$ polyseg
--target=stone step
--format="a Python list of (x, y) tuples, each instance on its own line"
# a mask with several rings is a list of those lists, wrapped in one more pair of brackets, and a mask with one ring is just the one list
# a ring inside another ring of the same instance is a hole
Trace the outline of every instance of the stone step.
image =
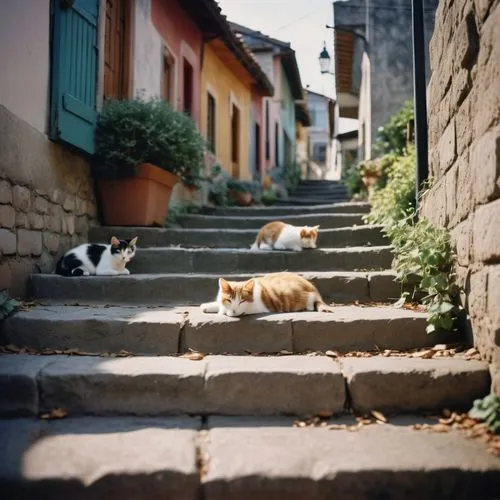
[(109, 358), (90, 356), (57, 356), (3, 355), (0, 359), (0, 379), (1, 383), (0, 416), (38, 415), (62, 407), (71, 415), (124, 415), (151, 416), (185, 414), (260, 415), (288, 414), (293, 415), (315, 414), (323, 412), (338, 413), (343, 411), (345, 400), (345, 383), (338, 364), (327, 357), (287, 356), (208, 356), (196, 362), (185, 358), (157, 356), (148, 357)]
[(195, 500), (199, 498), (200, 484), (200, 474), (196, 464), (197, 456), (196, 442), (200, 425), (200, 418), (105, 418), (83, 417), (48, 422), (41, 420), (19, 419), (0, 421), (0, 462), (0, 486), (4, 498), (11, 500), (49, 499), (56, 500), (113, 500), (121, 498), (128, 500), (160, 499), (179, 500)]
[(244, 249), (217, 249), (197, 248), (191, 249), (174, 247), (138, 249), (136, 256), (127, 267), (133, 273), (202, 273), (217, 270), (220, 274), (237, 273), (247, 273), (278, 272), (284, 270), (295, 272), (300, 271), (319, 271), (326, 269), (334, 271), (377, 270), (390, 269), (393, 258), (391, 247), (387, 246), (380, 246), (374, 247), (366, 246), (331, 249), (325, 248), (306, 250), (301, 252), (285, 251), (268, 251)]
[(195, 362), (183, 357), (161, 356), (146, 357), (52, 356), (18, 355), (13, 354), (0, 356), (0, 417), (33, 415), (48, 412), (55, 408), (63, 408), (71, 415), (123, 415), (152, 416), (186, 414), (211, 415), (316, 415), (325, 413), (338, 414), (351, 409), (360, 414), (376, 410), (391, 414), (444, 409), (461, 410), (470, 408), (474, 399), (488, 395), (490, 380), (487, 363), (458, 357), (433, 359), (377, 357), (356, 359), (298, 355), (276, 356), (253, 356), (211, 355)]
[(404, 350), (432, 346), (438, 343), (461, 340), (458, 333), (426, 335), (426, 314), (409, 310), (381, 307), (336, 306), (332, 314), (309, 312), (258, 315), (236, 318), (202, 313), (198, 307), (164, 307), (100, 306), (39, 306), (29, 311), (21, 311), (6, 320), (0, 338), (2, 344), (39, 349), (72, 350), (93, 354), (125, 351), (139, 355), (164, 355), (182, 353), (192, 350), (213, 354), (278, 353), (282, 351), (297, 353), (333, 350), (343, 353), (358, 350), (393, 349)]
[(299, 186), (291, 192), (295, 196), (300, 196), (310, 194), (314, 195), (318, 195), (327, 194), (325, 195), (335, 194), (346, 195), (347, 189), (343, 186), (336, 185), (332, 186)]
[[(218, 286), (218, 279), (221, 273), (189, 274), (140, 274), (125, 276), (64, 277), (52, 274), (34, 274), (30, 276), (31, 298), (53, 303), (68, 303), (77, 302), (81, 304), (97, 303), (106, 304), (134, 304), (155, 305), (176, 304), (197, 305), (216, 297)], [(303, 272), (299, 274), (312, 281), (326, 300), (341, 303), (348, 303), (357, 300), (363, 302), (375, 301), (380, 302), (395, 301), (401, 294), (402, 288), (395, 280), (396, 274), (390, 271), (380, 272), (336, 272)], [(244, 274), (226, 274), (225, 277), (234, 281), (243, 280), (263, 273)]]
[(267, 215), (271, 216), (290, 215), (301, 215), (317, 213), (368, 213), (370, 208), (369, 203), (357, 202), (351, 202), (347, 203), (340, 203), (323, 205), (303, 206), (286, 205), (278, 206), (230, 207), (203, 207), (202, 213), (212, 215), (227, 215), (234, 216), (238, 215), (253, 216), (262, 216)]
[(487, 452), (484, 444), (474, 440), (468, 440), (457, 432), (441, 434), (413, 430), (408, 424), (414, 420), (395, 420), (395, 424), (366, 426), (357, 432), (319, 428), (295, 428), (285, 421), (215, 417), (207, 419), (209, 431), (206, 440), (207, 472), (202, 478), (204, 500), (283, 500), (381, 499), (392, 500), (440, 500), (444, 498), (467, 500), (474, 498), (497, 499), (500, 488), (500, 460)]
[[(213, 228), (236, 229), (253, 229), (257, 230), (269, 222), (276, 219), (271, 216), (255, 217), (239, 216), (222, 216), (190, 214), (179, 216), (177, 220), (182, 227), (189, 228)], [(282, 216), (281, 221), (295, 225), (320, 225), (322, 229), (346, 227), (363, 224), (362, 217), (363, 214), (310, 214), (304, 215)]]
[(487, 452), (484, 444), (453, 431), (440, 434), (414, 430), (410, 424), (423, 421), (419, 417), (398, 419), (388, 424), (363, 426), (358, 432), (308, 427), (293, 427), (293, 420), (285, 417), (262, 418), (210, 417), (202, 431), (200, 418), (81, 417), (50, 421), (19, 419), (0, 421), (0, 460), (3, 466), (0, 470), (0, 486), (5, 498), (19, 500), (38, 498), (89, 500), (125, 499), (129, 500), (158, 499), (181, 500), (283, 500), (374, 499), (441, 500), (446, 497), (461, 500), (495, 498), (500, 488), (500, 460)]
[(295, 206), (307, 206), (322, 205), (334, 203), (339, 203), (348, 202), (348, 196), (340, 197), (336, 199), (326, 198), (322, 197), (322, 198), (307, 196), (309, 197), (302, 197), (290, 196), (284, 200), (278, 200), (274, 206), (280, 206), (284, 205), (287, 206), (291, 204)]
[[(89, 237), (91, 242), (110, 242), (111, 236), (116, 235), (121, 238), (129, 239), (135, 236), (139, 237), (138, 243), (139, 247), (164, 247), (172, 245), (227, 248), (248, 248), (255, 239), (258, 230), (250, 229), (184, 229), (133, 227), (125, 227), (99, 227), (91, 228)], [(381, 226), (363, 225), (355, 227), (320, 230), (318, 242), (319, 246), (333, 248), (368, 245), (379, 246), (388, 244), (388, 240), (381, 230)]]

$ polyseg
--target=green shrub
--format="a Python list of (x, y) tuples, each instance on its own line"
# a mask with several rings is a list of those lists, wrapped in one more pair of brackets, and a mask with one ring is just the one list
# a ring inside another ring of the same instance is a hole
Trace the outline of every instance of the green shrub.
[(369, 200), (372, 206), (369, 214), (363, 218), (366, 222), (383, 225), (394, 249), (393, 268), (397, 271), (399, 280), (403, 283), (416, 283), (413, 298), (419, 298), (426, 307), (429, 314), (427, 332), (431, 333), (440, 330), (453, 330), (454, 321), (459, 309), (456, 305), (458, 292), (453, 267), (455, 259), (448, 232), (444, 229), (435, 227), (425, 218), (418, 218), (416, 212), (416, 160), (414, 147), (410, 147), (403, 155), (391, 153), (386, 155), (379, 160), (385, 173), (385, 186), (383, 181), (370, 192)]
[(383, 182), (383, 187), (376, 188), (371, 191), (369, 198), (372, 207), (369, 215), (365, 217), (366, 221), (373, 224), (381, 224), (385, 226), (390, 226), (396, 221), (415, 208), (416, 202), (416, 165), (415, 148), (411, 146), (405, 155), (399, 156), (393, 154), (384, 156), (384, 160), (385, 178)]
[(393, 115), (386, 124), (378, 129), (376, 142), (374, 146), (374, 151), (377, 155), (391, 152), (398, 154), (403, 154), (407, 145), (407, 127), (409, 122), (414, 119), (414, 109), (412, 101), (406, 101), (400, 111)]
[(416, 292), (423, 296), (420, 301), (426, 306), (429, 314), (427, 330), (428, 334), (439, 330), (452, 331), (458, 308), (455, 304), (458, 293), (453, 267), (455, 256), (452, 250), (449, 234), (446, 230), (434, 226), (425, 218), (416, 219), (416, 213), (412, 210), (406, 213), (402, 212), (400, 220), (394, 220), (384, 228), (394, 248), (394, 255), (393, 267), (397, 272), (402, 283), (406, 283), (417, 278)]
[(352, 198), (356, 195), (362, 194), (365, 198), (367, 196), (367, 192), (362, 180), (360, 164), (352, 163), (349, 167), (342, 172), (342, 179), (347, 189), (349, 197)]
[(96, 178), (119, 178), (132, 176), (136, 174), (137, 165), (141, 163), (150, 163), (179, 176), (187, 186), (196, 186), (203, 166), (204, 142), (191, 118), (184, 114), (173, 110), (167, 102), (157, 99), (146, 100), (139, 97), (132, 100), (107, 102), (99, 116), (95, 134), (96, 152), (93, 171)]
[(278, 198), (277, 194), (271, 189), (267, 189), (262, 192), (261, 200), (263, 204), (267, 206), (272, 205), (273, 205), (277, 202)]
[(0, 321), (8, 317), (18, 311), (21, 305), (21, 302), (11, 298), (5, 289), (0, 292)]
[(471, 418), (486, 422), (490, 431), (494, 434), (500, 434), (500, 397), (493, 394), (491, 394), (481, 399), (477, 399), (474, 401), (472, 409), (468, 413)]

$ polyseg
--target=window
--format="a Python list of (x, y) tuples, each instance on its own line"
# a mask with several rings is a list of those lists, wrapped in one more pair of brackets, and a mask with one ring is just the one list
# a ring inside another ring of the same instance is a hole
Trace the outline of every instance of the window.
[(312, 157), (313, 161), (323, 164), (326, 162), (327, 145), (323, 143), (317, 143), (313, 145), (313, 153)]
[(211, 152), (215, 154), (216, 150), (216, 102), (213, 96), (209, 93), (207, 93), (207, 141), (208, 147)]
[(233, 165), (232, 174), (234, 178), (238, 179), (240, 174), (239, 169), (239, 148), (240, 118), (240, 114), (239, 110), (235, 104), (232, 104), (231, 111), (231, 156)]
[(260, 158), (261, 150), (261, 138), (260, 136), (261, 132), (261, 128), (260, 126), (257, 122), (255, 125), (255, 168), (256, 172), (261, 172), (261, 161), (260, 163), (261, 156)]
[(193, 103), (193, 69), (191, 65), (184, 58), (183, 71), (183, 88), (184, 92), (183, 99), (183, 111), (187, 114), (191, 116), (193, 111), (192, 107)]
[(282, 166), (280, 165), (279, 148), (279, 126), (277, 122), (275, 124), (275, 166)]
[(270, 101), (266, 100), (265, 105), (265, 156), (266, 160), (270, 160), (270, 130), (269, 109), (269, 102)]
[(61, 2), (53, 2), (51, 58), (50, 126), (50, 139), (70, 145), (92, 155), (95, 151), (94, 132), (97, 117), (97, 74), (98, 60), (96, 48), (97, 44), (99, 0), (86, 0), (84, 9), (78, 1), (72, 6), (65, 5)]
[(103, 96), (104, 100), (111, 99), (123, 99), (128, 96), (129, 50), (129, 37), (130, 13), (127, 0), (106, 0), (105, 38), (104, 49), (104, 83)]
[(165, 100), (171, 104), (173, 104), (174, 67), (175, 61), (166, 47), (164, 47), (163, 52), (163, 63), (162, 86), (162, 96)]

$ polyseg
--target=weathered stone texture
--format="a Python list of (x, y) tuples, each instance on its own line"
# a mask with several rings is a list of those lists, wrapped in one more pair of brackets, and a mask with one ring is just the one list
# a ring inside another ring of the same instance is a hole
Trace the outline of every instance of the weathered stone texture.
[(421, 210), (433, 223), (449, 228), (457, 253), (457, 283), (465, 288), (463, 301), (469, 313), (475, 342), (483, 357), (491, 363), (493, 390), (500, 394), (500, 341), (500, 308), (500, 195), (500, 38), (497, 33), (500, 22), (500, 2), (496, 0), (445, 0), (440, 2), (436, 14), (435, 29), (430, 46), (432, 69), (431, 84), (428, 89), (429, 115), (429, 147), (430, 171), (437, 181), (425, 198)]
[(96, 211), (94, 193), (87, 162), (80, 157), (51, 142), (47, 138), (0, 106), (0, 166), (0, 261), (0, 289), (7, 288), (12, 296), (21, 296), (25, 294), (28, 274), (34, 270), (49, 271), (53, 269), (54, 254), (61, 249), (67, 250), (72, 243), (71, 236), (78, 232), (75, 242), (87, 241), (89, 228), (95, 224)]

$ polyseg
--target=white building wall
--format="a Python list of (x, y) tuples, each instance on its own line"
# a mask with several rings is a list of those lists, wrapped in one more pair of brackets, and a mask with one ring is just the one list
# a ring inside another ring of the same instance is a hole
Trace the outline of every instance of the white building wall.
[(134, 54), (134, 75), (133, 79), (134, 97), (137, 93), (141, 93), (145, 97), (158, 97), (161, 93), (162, 67), (162, 40), (151, 20), (151, 0), (136, 0), (135, 5), (134, 18), (134, 32), (133, 36)]

